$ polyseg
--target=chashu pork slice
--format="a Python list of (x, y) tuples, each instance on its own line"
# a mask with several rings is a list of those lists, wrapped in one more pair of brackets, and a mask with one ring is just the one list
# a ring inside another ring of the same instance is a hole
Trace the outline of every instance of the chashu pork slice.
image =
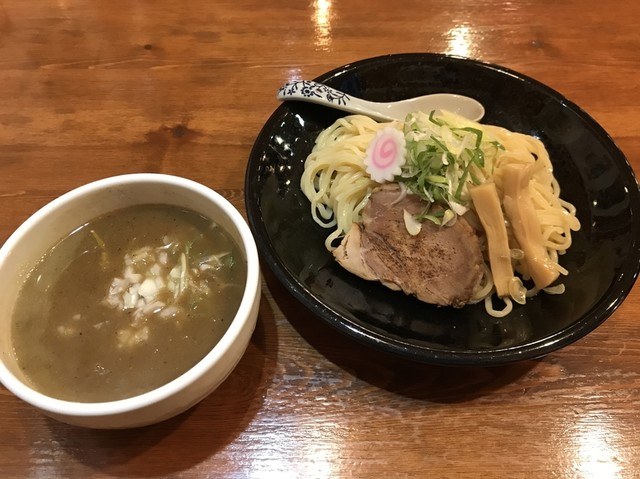
[(483, 259), (479, 239), (472, 227), (460, 216), (453, 226), (440, 227), (429, 221), (423, 221), (420, 233), (415, 236), (409, 235), (404, 222), (404, 209), (414, 215), (422, 212), (426, 205), (418, 196), (409, 194), (403, 197), (398, 184), (387, 184), (375, 189), (362, 213), (362, 224), (354, 224), (333, 253), (337, 261), (347, 270), (367, 280), (377, 280), (393, 290), (400, 290), (430, 304), (461, 307), (468, 303), (481, 279), (483, 271)]

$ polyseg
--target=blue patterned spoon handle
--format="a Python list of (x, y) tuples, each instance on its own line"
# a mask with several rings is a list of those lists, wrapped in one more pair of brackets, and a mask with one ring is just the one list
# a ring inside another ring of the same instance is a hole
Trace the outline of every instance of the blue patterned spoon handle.
[(353, 97), (320, 83), (306, 80), (300, 80), (286, 83), (278, 90), (277, 97), (278, 100), (296, 100), (314, 103), (349, 112), (366, 115), (375, 118), (383, 120), (392, 120), (393, 118), (381, 111), (380, 104)]
[(349, 95), (320, 83), (304, 80), (288, 82), (280, 88), (277, 94), (278, 100), (295, 100), (309, 102), (318, 104), (352, 113), (365, 115), (377, 120), (388, 121), (398, 120), (403, 121), (409, 113), (417, 111), (429, 112), (435, 110), (447, 110), (465, 117), (474, 121), (479, 121), (484, 116), (485, 110), (482, 104), (473, 98), (453, 93), (434, 93), (387, 103), (366, 101)]

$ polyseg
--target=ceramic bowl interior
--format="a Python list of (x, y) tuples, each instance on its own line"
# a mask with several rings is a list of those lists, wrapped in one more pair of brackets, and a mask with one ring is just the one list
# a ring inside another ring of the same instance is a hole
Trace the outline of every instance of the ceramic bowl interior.
[[(97, 181), (71, 191), (51, 202), (35, 213), (15, 231), (0, 249), (0, 274), (4, 279), (0, 294), (0, 381), (17, 396), (36, 407), (46, 414), (67, 423), (94, 428), (121, 428), (141, 426), (167, 419), (189, 408), (213, 391), (231, 372), (245, 351), (255, 326), (260, 296), (260, 276), (257, 249), (249, 228), (239, 212), (222, 196), (201, 184), (179, 177), (156, 174), (133, 174), (119, 176)], [(82, 403), (58, 400), (41, 394), (32, 388), (18, 366), (13, 351), (11, 339), (11, 317), (14, 304), (24, 278), (43, 254), (60, 239), (81, 225), (104, 214), (127, 206), (145, 203), (170, 204), (191, 209), (215, 221), (228, 232), (239, 246), (247, 264), (247, 276), (244, 293), (237, 313), (223, 337), (207, 355), (191, 369), (173, 381), (145, 394), (122, 400), (98, 403)]]
[(245, 195), (249, 222), (264, 261), (292, 294), (321, 320), (362, 343), (421, 362), (454, 365), (494, 365), (542, 356), (581, 338), (611, 315), (634, 285), (640, 262), (640, 200), (637, 181), (626, 159), (607, 133), (586, 112), (552, 89), (524, 75), (502, 67), (461, 58), (432, 54), (401, 54), (373, 58), (342, 66), (315, 79), (350, 95), (374, 101), (393, 101), (433, 93), (457, 93), (475, 98), (485, 106), (486, 114), (482, 121), (535, 136), (547, 146), (564, 198), (576, 205), (582, 229), (573, 236), (573, 245), (560, 261), (569, 271), (565, 294), (556, 296), (541, 294), (503, 319), (488, 316), (482, 304), (456, 309), (431, 306), (353, 275), (339, 267), (323, 244), (328, 231), (313, 223), (308, 202), (299, 187), (304, 162), (319, 132), (346, 114), (323, 106), (293, 101), (281, 104), (267, 121), (255, 142), (246, 170)]

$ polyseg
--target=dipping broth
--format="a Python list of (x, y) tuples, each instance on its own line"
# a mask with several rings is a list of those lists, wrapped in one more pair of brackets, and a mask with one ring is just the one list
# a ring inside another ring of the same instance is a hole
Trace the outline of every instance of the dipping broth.
[(36, 390), (59, 399), (83, 402), (99, 402), (123, 399), (152, 390), (180, 376), (205, 356), (225, 333), (236, 313), (243, 295), (246, 276), (246, 261), (239, 248), (221, 227), (195, 212), (168, 205), (136, 205), (99, 217), (71, 233), (47, 252), (29, 274), (21, 289), (12, 319), (12, 341), (19, 366)]

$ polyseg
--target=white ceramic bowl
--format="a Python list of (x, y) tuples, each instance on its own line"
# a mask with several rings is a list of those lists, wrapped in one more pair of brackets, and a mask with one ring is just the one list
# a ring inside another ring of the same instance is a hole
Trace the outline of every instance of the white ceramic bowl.
[[(35, 213), (12, 234), (0, 249), (0, 275), (3, 279), (3, 286), (0, 290), (0, 380), (4, 386), (17, 396), (49, 416), (70, 424), (95, 428), (125, 428), (142, 426), (165, 420), (186, 410), (207, 396), (222, 383), (235, 367), (244, 353), (255, 327), (260, 299), (260, 277), (258, 253), (253, 237), (243, 217), (226, 199), (212, 190), (196, 182), (175, 176), (142, 173), (117, 176), (101, 180), (82, 186), (59, 197)], [(246, 257), (247, 275), (244, 295), (236, 315), (223, 337), (202, 360), (178, 378), (152, 391), (127, 399), (97, 403), (72, 402), (51, 398), (34, 390), (19, 369), (13, 351), (11, 339), (11, 323), (12, 311), (24, 277), (43, 254), (62, 237), (86, 222), (115, 209), (142, 203), (163, 203), (189, 208), (217, 222), (233, 237)]]

